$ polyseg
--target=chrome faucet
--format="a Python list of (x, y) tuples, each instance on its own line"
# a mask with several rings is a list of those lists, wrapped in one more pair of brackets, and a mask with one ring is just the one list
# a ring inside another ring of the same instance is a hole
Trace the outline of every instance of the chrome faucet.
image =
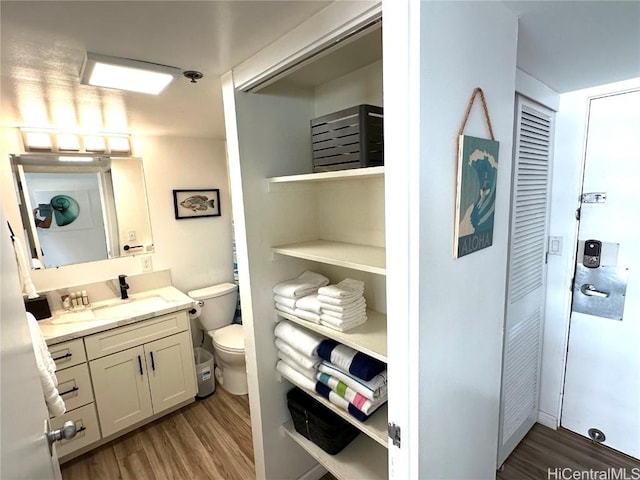
[(119, 275), (118, 279), (119, 279), (120, 292), (121, 294), (121, 299), (128, 299), (128, 295), (127, 291), (130, 287), (126, 282), (126, 275)]

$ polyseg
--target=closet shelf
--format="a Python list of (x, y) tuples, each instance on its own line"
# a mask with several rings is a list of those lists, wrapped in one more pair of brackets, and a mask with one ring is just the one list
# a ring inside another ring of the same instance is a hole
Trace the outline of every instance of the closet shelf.
[(381, 275), (386, 275), (386, 248), (324, 240), (314, 240), (305, 242), (295, 243), (272, 247), (274, 253), (353, 269)]
[(282, 425), (282, 429), (288, 435), (337, 478), (341, 480), (360, 478), (375, 480), (386, 480), (388, 476), (388, 456), (386, 451), (376, 452), (377, 447), (367, 436), (359, 435), (337, 455), (329, 455), (316, 445), (298, 433), (295, 429), (291, 420)]
[(306, 182), (316, 182), (342, 180), (362, 179), (380, 177), (384, 177), (384, 166), (372, 167), (353, 169), (316, 173), (296, 175), (272, 177), (268, 179), (270, 184), (295, 183)]
[(380, 407), (368, 418), (366, 422), (362, 422), (316, 393), (305, 388), (300, 387), (284, 374), (277, 372), (283, 378), (287, 380), (310, 395), (315, 399), (335, 413), (356, 427), (368, 437), (386, 449), (388, 446), (388, 402)]
[(281, 317), (296, 323), (308, 329), (330, 338), (386, 363), (387, 361), (387, 331), (386, 314), (367, 309), (367, 315), (368, 319), (365, 323), (345, 332), (341, 332), (300, 318), (290, 314), (276, 310), (276, 313)]

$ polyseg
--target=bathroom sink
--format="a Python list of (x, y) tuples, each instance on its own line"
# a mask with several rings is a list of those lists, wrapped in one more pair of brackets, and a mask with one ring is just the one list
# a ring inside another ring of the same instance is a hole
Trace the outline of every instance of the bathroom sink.
[(60, 324), (68, 324), (73, 323), (90, 321), (94, 319), (93, 314), (91, 310), (81, 310), (77, 311), (71, 311), (56, 315), (49, 323), (57, 325)]
[(133, 318), (142, 315), (151, 314), (171, 306), (172, 302), (159, 295), (151, 295), (149, 296), (111, 301), (106, 304), (96, 306), (82, 310), (70, 311), (58, 314), (52, 319), (50, 323), (55, 325), (76, 323), (81, 322), (88, 322), (98, 320), (119, 320)]
[(150, 296), (137, 298), (131, 298), (106, 305), (99, 306), (92, 308), (93, 317), (98, 320), (132, 318), (137, 316), (156, 312), (170, 306), (172, 302), (159, 295), (154, 295)]

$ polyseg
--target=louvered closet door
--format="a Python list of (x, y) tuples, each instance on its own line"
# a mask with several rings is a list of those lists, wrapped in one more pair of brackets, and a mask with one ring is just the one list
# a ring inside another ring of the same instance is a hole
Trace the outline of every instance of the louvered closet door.
[(553, 136), (553, 112), (522, 97), (517, 97), (516, 130), (512, 191), (509, 268), (505, 325), (500, 421), (500, 430), (497, 465), (501, 465), (537, 420), (544, 299), (546, 278), (546, 255), (551, 152)]

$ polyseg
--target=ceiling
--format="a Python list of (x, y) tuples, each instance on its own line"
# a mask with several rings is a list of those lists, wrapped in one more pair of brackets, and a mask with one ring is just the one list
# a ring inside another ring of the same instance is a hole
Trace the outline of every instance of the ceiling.
[[(326, 1), (243, 1), (13, 1), (1, 0), (0, 5), (0, 126), (50, 126), (70, 130), (82, 129), (224, 139), (224, 124), (219, 77), (330, 3)], [(543, 1), (509, 1), (503, 2), (519, 16), (518, 66), (560, 93), (640, 76), (640, 1)], [(194, 84), (181, 76), (160, 97), (78, 85), (78, 74), (86, 51), (143, 60), (203, 72), (204, 78)]]

